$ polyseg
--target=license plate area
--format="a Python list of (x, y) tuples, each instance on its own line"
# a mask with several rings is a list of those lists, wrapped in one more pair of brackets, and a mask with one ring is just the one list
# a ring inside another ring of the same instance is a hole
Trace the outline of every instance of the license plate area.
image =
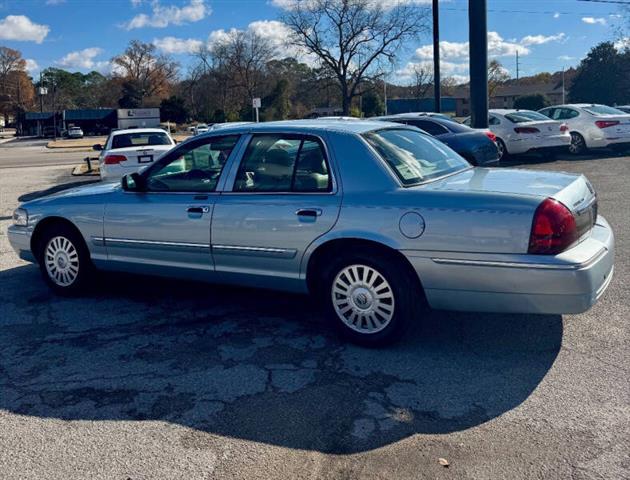
[(137, 159), (139, 164), (141, 164), (152, 163), (154, 159), (154, 156), (150, 154), (145, 154), (147, 155), (138, 155)]

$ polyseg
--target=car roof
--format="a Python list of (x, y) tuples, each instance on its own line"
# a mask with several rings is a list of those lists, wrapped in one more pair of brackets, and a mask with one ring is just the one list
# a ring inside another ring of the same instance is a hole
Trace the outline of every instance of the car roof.
[(112, 135), (126, 134), (133, 133), (167, 133), (166, 130), (159, 128), (135, 128), (131, 129), (126, 129), (116, 130), (112, 131)]
[(319, 132), (329, 131), (334, 132), (360, 134), (371, 131), (389, 127), (402, 128), (414, 128), (394, 123), (375, 120), (358, 120), (354, 121), (338, 120), (323, 120), (316, 119), (312, 120), (292, 120), (255, 123), (225, 127), (220, 129), (208, 132), (208, 136), (219, 133), (223, 135), (227, 133), (256, 133), (275, 132), (279, 130), (292, 131), (299, 133), (304, 131)]
[(533, 112), (533, 110), (525, 109), (491, 109), (490, 108), (489, 113), (493, 113), (503, 115), (520, 112)]

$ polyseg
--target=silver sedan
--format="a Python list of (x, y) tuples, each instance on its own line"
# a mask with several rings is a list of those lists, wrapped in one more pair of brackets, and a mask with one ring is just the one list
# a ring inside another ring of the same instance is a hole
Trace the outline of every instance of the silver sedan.
[(612, 229), (597, 210), (597, 197), (590, 183), (581, 175), (502, 169), (475, 168), (443, 144), (413, 127), (370, 121), (345, 122), (316, 120), (240, 125), (197, 136), (181, 144), (142, 172), (125, 176), (120, 184), (100, 184), (69, 190), (23, 204), (15, 212), (8, 238), (21, 258), (38, 262), (45, 280), (58, 294), (75, 294), (91, 284), (90, 277), (99, 269), (188, 278), (309, 293), (319, 297), (336, 329), (349, 340), (370, 346), (395, 340), (411, 323), (422, 320), (424, 307), (491, 312), (576, 313), (589, 309), (604, 292), (613, 275), (614, 245)]

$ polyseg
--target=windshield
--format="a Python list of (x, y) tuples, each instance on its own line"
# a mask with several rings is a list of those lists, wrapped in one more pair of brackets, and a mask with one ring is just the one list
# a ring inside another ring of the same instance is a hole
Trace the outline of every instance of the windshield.
[(603, 105), (590, 105), (592, 106), (583, 107), (586, 111), (592, 114), (597, 115), (626, 115), (625, 112), (616, 108), (610, 107)]
[(138, 146), (170, 145), (173, 143), (165, 132), (133, 132), (135, 133), (119, 134), (114, 136), (112, 142), (112, 149), (126, 148)]
[(546, 121), (550, 120), (550, 118), (540, 113), (532, 111), (520, 111), (504, 115), (507, 119), (514, 123), (521, 123), (533, 121)]
[(415, 185), (425, 181), (433, 179), (469, 168), (470, 164), (456, 153), (442, 143), (418, 131), (403, 129), (384, 129), (364, 134), (364, 137), (390, 167), (405, 186)]

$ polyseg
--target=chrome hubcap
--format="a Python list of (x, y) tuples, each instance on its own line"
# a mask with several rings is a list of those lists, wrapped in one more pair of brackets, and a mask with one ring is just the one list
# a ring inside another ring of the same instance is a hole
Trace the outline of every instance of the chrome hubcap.
[(394, 312), (394, 296), (391, 286), (379, 272), (371, 267), (364, 265), (351, 265), (341, 270), (334, 279), (332, 290), (332, 300), (335, 311), (340, 320), (349, 328), (360, 333), (370, 334), (380, 332), (391, 322)]
[(60, 236), (52, 238), (48, 243), (45, 250), (45, 265), (49, 278), (56, 284), (63, 287), (71, 285), (77, 278), (79, 271), (79, 263), (78, 252), (72, 243), (67, 238)]
[(581, 150), (583, 142), (581, 137), (577, 135), (573, 134), (572, 133), (571, 138), (570, 151), (573, 153), (577, 153)]
[(498, 141), (497, 144), (498, 151), (499, 155), (499, 159), (501, 159), (502, 158), (504, 154), (504, 150), (503, 145), (501, 141)]

